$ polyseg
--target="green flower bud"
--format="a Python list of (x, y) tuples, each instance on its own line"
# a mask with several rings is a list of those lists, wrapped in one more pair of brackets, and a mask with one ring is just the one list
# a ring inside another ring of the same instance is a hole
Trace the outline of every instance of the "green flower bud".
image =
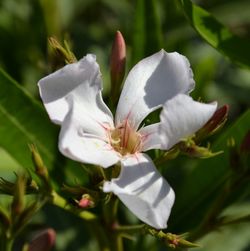
[(15, 218), (23, 212), (25, 204), (25, 200), (24, 195), (25, 197), (26, 183), (27, 179), (25, 175), (18, 175), (17, 178), (14, 189), (13, 200), (11, 206), (12, 218)]
[(38, 176), (41, 180), (44, 186), (46, 192), (49, 193), (51, 192), (52, 188), (50, 183), (49, 176), (47, 168), (44, 164), (42, 159), (37, 149), (34, 145), (30, 145), (30, 149), (32, 156), (32, 160), (35, 167), (35, 171)]
[(208, 147), (203, 147), (196, 145), (196, 144), (192, 139), (188, 139), (185, 141), (183, 141), (178, 144), (179, 148), (181, 152), (182, 153), (191, 157), (200, 158), (208, 158), (216, 156), (222, 153), (223, 153), (223, 151), (213, 152), (209, 149), (209, 144)]
[(55, 53), (60, 57), (68, 64), (72, 63), (77, 62), (77, 60), (75, 56), (72, 51), (71, 51), (67, 42), (65, 40), (64, 43), (64, 48), (55, 38), (51, 37), (48, 40), (50, 46)]

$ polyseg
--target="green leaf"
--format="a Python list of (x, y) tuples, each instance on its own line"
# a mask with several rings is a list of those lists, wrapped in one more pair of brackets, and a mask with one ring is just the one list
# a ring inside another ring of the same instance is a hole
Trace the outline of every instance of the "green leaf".
[(185, 231), (190, 230), (189, 228), (197, 224), (204, 216), (204, 212), (209, 209), (210, 202), (213, 197), (218, 194), (228, 175), (231, 172), (229, 160), (229, 148), (227, 145), (227, 141), (233, 137), (237, 145), (240, 145), (243, 138), (249, 129), (250, 121), (250, 109), (237, 120), (233, 126), (226, 130), (226, 131), (213, 145), (213, 149), (215, 152), (223, 149), (224, 153), (213, 158), (204, 160), (198, 160), (194, 169), (189, 172), (180, 188), (176, 194), (176, 202), (170, 219), (169, 226), (171, 226), (179, 231)]
[[(249, 237), (250, 227), (249, 221), (244, 223), (228, 225), (222, 228), (221, 231), (215, 231), (210, 233), (200, 240), (199, 242), (203, 248), (198, 248), (194, 251), (209, 251), (213, 250), (226, 251), (236, 251), (234, 250), (240, 251), (249, 250), (250, 241)], [(231, 207), (227, 211), (226, 215), (240, 215), (246, 215), (249, 213), (250, 203), (237, 204)]]
[(133, 65), (143, 58), (152, 54), (156, 52), (162, 48), (162, 37), (160, 25), (159, 15), (157, 12), (157, 1), (151, 0), (146, 1), (142, 0), (137, 0), (136, 6), (135, 17), (135, 23), (133, 37), (133, 44), (132, 61)]
[(250, 67), (250, 58), (248, 53), (249, 49), (250, 40), (245, 39), (237, 36), (230, 32), (230, 30), (215, 19), (210, 13), (198, 6), (194, 4), (189, 0), (180, 0), (181, 4), (183, 8), (185, 14), (189, 20), (191, 24), (201, 37), (206, 41), (212, 46), (226, 56), (231, 60), (243, 66)]
[(28, 94), (12, 79), (2, 70), (0, 68), (0, 122), (0, 146), (8, 152), (19, 164), (25, 168), (32, 169), (31, 155), (28, 144), (34, 143), (38, 148), (45, 162), (50, 170), (53, 166), (55, 161), (56, 155), (55, 153), (57, 148), (57, 138), (58, 130), (49, 120), (47, 115), (41, 105)]

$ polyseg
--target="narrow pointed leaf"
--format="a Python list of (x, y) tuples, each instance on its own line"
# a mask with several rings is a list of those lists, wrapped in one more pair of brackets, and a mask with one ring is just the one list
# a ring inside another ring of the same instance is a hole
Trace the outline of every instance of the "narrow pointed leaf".
[(31, 153), (28, 146), (29, 144), (34, 143), (38, 148), (46, 164), (50, 169), (54, 164), (55, 157), (53, 154), (57, 148), (57, 129), (49, 120), (47, 115), (40, 104), (30, 96), (12, 79), (2, 70), (0, 68), (0, 86), (1, 90), (0, 95), (0, 146), (4, 149), (22, 166), (26, 168), (32, 168)]
[[(211, 201), (217, 196), (222, 189), (225, 181), (232, 170), (231, 169), (229, 161), (229, 148), (227, 145), (227, 141), (233, 137), (238, 146), (249, 129), (250, 121), (250, 110), (248, 110), (228, 129), (223, 133), (213, 145), (214, 152), (215, 151), (223, 150), (225, 152), (211, 159), (201, 160), (197, 162), (194, 169), (187, 176), (180, 189), (176, 193), (176, 203), (170, 219), (174, 222), (169, 222), (169, 225), (180, 231), (186, 231), (201, 221), (204, 216), (205, 212), (209, 210)], [(236, 200), (240, 194), (235, 194), (235, 198)], [(184, 225), (187, 229), (183, 229)]]
[(181, 5), (186, 16), (195, 30), (197, 31), (200, 36), (212, 46), (226, 56), (231, 60), (241, 65), (250, 68), (250, 60), (249, 53), (247, 53), (249, 50), (250, 39), (242, 38), (235, 35), (226, 27), (218, 21), (208, 12), (202, 8), (194, 4), (189, 0), (181, 0)]
[(136, 4), (135, 17), (135, 23), (133, 37), (133, 44), (132, 63), (134, 64), (143, 58), (150, 55), (154, 53), (162, 48), (162, 36), (161, 32), (159, 15), (157, 12), (157, 1), (151, 0), (146, 1), (142, 0), (137, 0)]

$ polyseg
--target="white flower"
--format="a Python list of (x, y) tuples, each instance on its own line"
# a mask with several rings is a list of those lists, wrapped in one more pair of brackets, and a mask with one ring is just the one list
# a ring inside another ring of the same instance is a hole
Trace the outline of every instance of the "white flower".
[[(114, 120), (112, 114), (103, 101), (101, 93), (102, 83), (100, 71), (94, 55), (89, 54), (78, 62), (68, 65), (44, 78), (39, 81), (40, 94), (51, 120), (55, 123), (61, 125), (59, 140), (59, 149), (66, 156), (77, 161), (98, 165), (106, 168), (115, 164), (120, 161), (121, 165), (121, 172), (118, 178), (105, 182), (103, 188), (103, 192), (112, 192), (117, 195), (124, 204), (140, 219), (146, 223), (158, 229), (166, 228), (171, 209), (175, 198), (174, 192), (170, 186), (157, 170), (149, 156), (143, 153), (150, 149), (168, 149), (184, 138), (191, 135), (206, 123), (216, 110), (216, 103), (204, 104), (194, 101), (187, 95), (194, 87), (193, 75), (188, 61), (185, 57), (177, 53), (167, 53), (162, 50), (157, 53), (141, 61), (132, 68), (125, 82), (119, 101)], [(160, 107), (164, 107), (160, 116), (162, 122), (139, 128), (140, 124), (147, 115)]]

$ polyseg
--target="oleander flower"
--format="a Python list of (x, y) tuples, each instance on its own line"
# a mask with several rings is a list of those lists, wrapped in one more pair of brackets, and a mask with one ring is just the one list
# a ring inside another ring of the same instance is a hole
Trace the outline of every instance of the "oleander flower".
[[(118, 177), (105, 182), (103, 186), (103, 192), (112, 192), (142, 221), (158, 229), (167, 228), (167, 223), (175, 197), (174, 191), (158, 171), (150, 157), (143, 152), (152, 149), (168, 150), (182, 139), (193, 134), (207, 122), (216, 110), (217, 103), (205, 104), (194, 101), (188, 94), (194, 87), (193, 74), (188, 61), (185, 57), (177, 53), (168, 53), (163, 50), (144, 59), (135, 65), (129, 73), (123, 87), (114, 119), (111, 112), (102, 99), (102, 83), (100, 71), (94, 55), (89, 54), (76, 63), (70, 64), (40, 80), (38, 84), (40, 89), (40, 94), (51, 121), (62, 126), (59, 137), (59, 150), (66, 156), (77, 161), (101, 166), (106, 169), (120, 161), (121, 171)], [(147, 115), (161, 107), (163, 108), (160, 117), (160, 123), (145, 126), (141, 125)]]

